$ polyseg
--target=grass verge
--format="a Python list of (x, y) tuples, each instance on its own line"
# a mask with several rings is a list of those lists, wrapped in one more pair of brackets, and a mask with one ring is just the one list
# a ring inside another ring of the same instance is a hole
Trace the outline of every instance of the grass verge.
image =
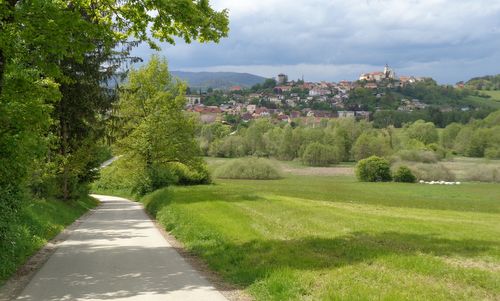
[(46, 244), (51, 239), (61, 232), (64, 228), (72, 223), (83, 214), (98, 204), (97, 200), (90, 197), (85, 197), (76, 201), (66, 202), (55, 200), (35, 200), (25, 206), (20, 212), (18, 217), (11, 226), (10, 239), (6, 244), (0, 246), (0, 284), (4, 283), (26, 260)]

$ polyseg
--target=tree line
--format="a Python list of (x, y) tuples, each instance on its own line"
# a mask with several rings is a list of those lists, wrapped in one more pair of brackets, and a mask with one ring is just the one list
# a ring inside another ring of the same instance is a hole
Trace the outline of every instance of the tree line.
[(352, 118), (341, 118), (333, 120), (323, 120), (318, 127), (309, 126), (302, 124), (276, 124), (267, 119), (259, 119), (233, 130), (230, 126), (217, 123), (200, 126), (198, 132), (201, 148), (205, 155), (219, 157), (240, 157), (247, 156), (272, 157), (282, 160), (302, 160), (305, 164), (315, 166), (325, 166), (345, 161), (357, 161), (374, 155), (383, 157), (399, 155), (411, 160), (426, 162), (426, 160), (435, 161), (451, 155), (458, 155), (474, 157), (500, 158), (500, 111), (496, 111), (483, 119), (473, 120), (466, 124), (452, 123), (440, 130), (431, 122), (420, 120), (404, 124), (403, 128), (388, 127), (376, 128), (373, 123), (364, 120), (358, 121)]

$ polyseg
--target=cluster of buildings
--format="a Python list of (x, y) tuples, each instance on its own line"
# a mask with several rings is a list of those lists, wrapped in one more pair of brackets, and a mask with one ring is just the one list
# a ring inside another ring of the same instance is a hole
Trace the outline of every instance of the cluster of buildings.
[(386, 64), (383, 71), (378, 71), (366, 73), (362, 73), (359, 78), (359, 82), (363, 87), (371, 89), (376, 89), (382, 86), (391, 88), (398, 87), (402, 87), (408, 84), (412, 84), (426, 79), (421, 77), (407, 76), (397, 76), (393, 69)]
[(402, 99), (401, 101), (401, 105), (396, 109), (399, 111), (411, 112), (416, 110), (420, 110), (424, 109), (428, 107), (428, 105), (424, 103), (417, 99), (411, 99), (413, 100), (406, 99)]
[[(229, 100), (218, 106), (204, 105), (204, 98), (208, 95), (187, 95), (187, 111), (199, 113), (201, 122), (208, 123), (224, 120), (224, 116), (229, 115), (245, 122), (257, 118), (272, 118), (278, 121), (290, 121), (300, 118), (309, 120), (313, 119), (346, 118), (352, 117), (357, 118), (369, 118), (370, 113), (365, 111), (353, 111), (348, 109), (346, 102), (349, 98), (349, 92), (358, 87), (373, 89), (384, 88), (396, 84), (401, 86), (419, 81), (424, 79), (407, 76), (397, 77), (394, 71), (387, 64), (382, 72), (362, 73), (358, 81), (354, 82), (344, 80), (337, 83), (333, 82), (319, 82), (289, 81), (287, 74), (279, 74), (276, 78), (276, 85), (271, 91), (267, 90), (257, 91), (252, 93), (236, 86), (224, 92), (223, 97)], [(427, 106), (416, 99), (411, 100), (402, 99), (399, 111), (410, 111), (423, 108)], [(315, 107), (320, 107), (324, 110), (314, 110)], [(374, 95), (378, 93), (374, 90)]]
[(308, 108), (298, 110), (286, 111), (281, 108), (269, 108), (251, 104), (236, 103), (234, 104), (226, 104), (218, 106), (205, 106), (201, 104), (186, 107), (188, 112), (199, 113), (200, 121), (204, 123), (223, 122), (226, 115), (234, 116), (245, 122), (261, 118), (269, 118), (278, 121), (290, 123), (295, 120), (301, 120), (306, 123), (319, 123), (322, 119), (345, 118), (349, 118), (368, 119), (371, 113), (367, 111), (337, 111), (337, 112), (322, 110), (315, 110)]

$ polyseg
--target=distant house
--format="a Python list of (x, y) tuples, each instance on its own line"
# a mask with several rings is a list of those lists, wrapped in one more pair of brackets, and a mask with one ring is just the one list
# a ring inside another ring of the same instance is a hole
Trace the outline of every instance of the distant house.
[(375, 83), (366, 83), (364, 86), (365, 88), (370, 89), (377, 89), (378, 87), (379, 86)]
[(242, 121), (247, 122), (253, 119), (253, 118), (252, 114), (247, 112), (248, 113), (244, 113), (241, 117)]
[(255, 110), (253, 114), (254, 117), (265, 117), (270, 116), (270, 114), (267, 108), (263, 107), (260, 107)]
[(362, 119), (369, 119), (370, 113), (369, 111), (356, 111), (355, 114), (356, 117)]
[(192, 106), (201, 104), (202, 102), (202, 96), (200, 95), (186, 95), (185, 97), (187, 101), (187, 104)]
[(287, 86), (281, 85), (283, 86), (276, 86), (274, 89), (275, 93), (279, 93), (288, 92), (292, 90), (292, 87), (291, 86)]
[(340, 81), (338, 84), (339, 87), (345, 90), (350, 90), (352, 87), (352, 83), (350, 81), (342, 80), (344, 81)]
[(337, 114), (338, 112), (338, 117), (341, 118), (351, 118), (355, 117), (355, 112), (353, 111), (338, 111)]
[(280, 98), (276, 97), (270, 97), (269, 100), (271, 103), (277, 104), (281, 104), (281, 102)]
[(385, 78), (385, 76), (384, 72), (371, 72), (369, 73), (363, 73), (359, 78), (360, 81), (366, 80), (364, 81), (380, 81)]
[(247, 112), (251, 114), (253, 114), (254, 113), (256, 109), (256, 105), (250, 104), (252, 105), (247, 105), (246, 108)]
[(290, 122), (290, 118), (289, 116), (284, 114), (281, 114), (277, 116), (277, 119), (281, 121), (283, 121)]
[(233, 92), (236, 91), (241, 91), (242, 89), (242, 87), (240, 86), (233, 86), (228, 89)]
[(248, 98), (253, 99), (260, 99), (262, 95), (258, 93), (252, 93), (248, 95)]
[(323, 88), (317, 87), (315, 87), (309, 90), (309, 96), (321, 96), (331, 94), (331, 92), (330, 91)]

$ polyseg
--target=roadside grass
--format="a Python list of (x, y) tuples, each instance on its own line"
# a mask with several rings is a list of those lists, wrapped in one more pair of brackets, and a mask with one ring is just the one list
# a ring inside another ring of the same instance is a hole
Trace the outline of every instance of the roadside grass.
[(185, 244), (186, 248), (203, 259), (226, 280), (245, 289), (258, 300), (499, 300), (500, 293), (500, 184), (468, 183), (455, 186), (437, 186), (395, 183), (361, 183), (348, 176), (327, 177), (323, 176), (290, 176), (284, 179), (269, 181), (241, 180), (219, 180), (213, 185), (185, 187), (171, 187), (155, 192), (141, 199), (147, 209), (168, 230)]
[(61, 232), (64, 228), (72, 223), (79, 217), (87, 211), (97, 205), (98, 201), (90, 197), (84, 197), (76, 201), (67, 202), (56, 200), (35, 200), (31, 202), (22, 209), (17, 219), (13, 221), (12, 228), (10, 235), (10, 243), (0, 246), (0, 285), (6, 280), (31, 256), (41, 248), (51, 239)]

